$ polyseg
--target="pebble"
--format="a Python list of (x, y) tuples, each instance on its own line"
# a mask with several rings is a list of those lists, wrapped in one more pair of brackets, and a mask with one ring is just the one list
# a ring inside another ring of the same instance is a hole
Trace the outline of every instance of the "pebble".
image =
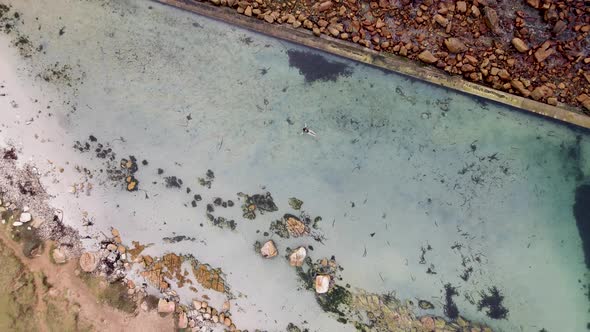
[(15, 222), (14, 221), (13, 226), (18, 226), (16, 227), (21, 226), (24, 224), (21, 222), (17, 222), (19, 221)]
[(519, 38), (513, 38), (512, 41), (512, 45), (516, 48), (518, 52), (523, 53), (527, 52), (529, 49), (528, 45), (521, 39)]
[(23, 223), (29, 222), (32, 218), (31, 214), (27, 212), (23, 213), (21, 213), (19, 221)]

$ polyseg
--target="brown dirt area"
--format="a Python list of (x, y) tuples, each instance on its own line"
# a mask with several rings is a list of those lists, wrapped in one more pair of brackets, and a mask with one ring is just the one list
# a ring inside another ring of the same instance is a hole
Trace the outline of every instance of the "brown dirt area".
[(131, 314), (112, 308), (96, 297), (97, 289), (91, 289), (86, 281), (76, 275), (77, 260), (72, 260), (62, 265), (57, 265), (51, 261), (47, 249), (33, 258), (25, 257), (19, 244), (10, 239), (3, 230), (0, 234), (0, 261), (4, 271), (0, 279), (0, 305), (2, 313), (0, 317), (0, 330), (37, 331), (90, 331), (94, 330), (113, 331), (174, 331), (173, 316), (162, 317), (154, 311), (146, 312), (139, 310)]
[(434, 66), (452, 75), (460, 75), (468, 80), (500, 90), (557, 106), (572, 108), (577, 112), (590, 115), (590, 8), (584, 1), (566, 0), (474, 0), (458, 1), (424, 0), (384, 0), (372, 1), (350, 0), (212, 0), (206, 1), (182, 0), (186, 2), (206, 2), (235, 9), (237, 13), (263, 20), (271, 24), (288, 24), (295, 28), (302, 28), (313, 31), (316, 36), (325, 35), (359, 44), (372, 50), (394, 54)]

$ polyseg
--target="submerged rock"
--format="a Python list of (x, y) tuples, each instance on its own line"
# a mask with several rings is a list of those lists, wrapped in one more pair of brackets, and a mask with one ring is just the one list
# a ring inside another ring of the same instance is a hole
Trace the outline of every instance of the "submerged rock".
[(300, 200), (294, 197), (290, 197), (292, 198), (289, 198), (289, 204), (291, 207), (292, 208), (296, 210), (299, 210), (303, 204), (303, 201)]
[(299, 247), (289, 255), (289, 262), (291, 266), (297, 267), (301, 267), (303, 264), (307, 254), (307, 250), (303, 247)]
[(274, 202), (273, 198), (268, 191), (265, 195), (259, 194), (255, 194), (251, 196), (241, 193), (237, 195), (244, 198), (244, 203), (242, 206), (243, 213), (243, 217), (250, 219), (255, 219), (256, 215), (255, 211), (257, 210), (261, 213), (266, 212), (274, 212), (278, 210), (278, 208)]
[(321, 294), (327, 293), (329, 289), (330, 283), (330, 276), (328, 275), (317, 275), (315, 281), (315, 287), (316, 293)]
[(286, 214), (284, 217), (286, 224), (287, 229), (290, 235), (294, 237), (299, 237), (305, 235), (309, 233), (308, 227), (300, 220), (296, 217), (292, 215), (291, 215)]
[(430, 302), (423, 300), (419, 300), (418, 305), (421, 309), (426, 310), (434, 309), (434, 305)]
[(272, 240), (268, 240), (261, 248), (260, 251), (261, 255), (265, 258), (272, 258), (276, 256), (277, 256), (278, 252), (274, 243)]

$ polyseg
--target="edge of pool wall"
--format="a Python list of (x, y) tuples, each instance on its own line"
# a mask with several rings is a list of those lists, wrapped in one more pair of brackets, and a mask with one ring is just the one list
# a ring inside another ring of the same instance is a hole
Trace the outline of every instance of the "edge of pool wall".
[(507, 105), (529, 112), (578, 126), (590, 129), (590, 116), (583, 115), (570, 110), (566, 106), (560, 107), (550, 105), (494, 89), (465, 80), (459, 75), (451, 76), (442, 71), (409, 59), (388, 53), (381, 53), (350, 42), (337, 39), (323, 35), (316, 37), (312, 32), (305, 29), (296, 29), (286, 24), (270, 24), (264, 21), (238, 14), (233, 8), (216, 6), (212, 4), (199, 2), (191, 0), (152, 0), (152, 1), (178, 8), (240, 27), (294, 43), (302, 45), (400, 74), (408, 76), (437, 85)]

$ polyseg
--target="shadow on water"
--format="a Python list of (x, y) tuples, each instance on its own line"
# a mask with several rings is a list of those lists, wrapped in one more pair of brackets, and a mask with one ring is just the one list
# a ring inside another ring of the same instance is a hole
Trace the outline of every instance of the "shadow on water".
[(582, 242), (582, 248), (584, 253), (585, 263), (590, 270), (590, 184), (586, 183), (576, 187), (575, 202), (573, 206), (573, 211), (576, 221), (577, 226)]
[(299, 73), (304, 76), (305, 83), (313, 83), (317, 81), (336, 81), (341, 76), (349, 77), (353, 72), (350, 65), (342, 62), (330, 61), (321, 55), (306, 51), (300, 51), (291, 49), (286, 52), (289, 57), (289, 66), (294, 67), (299, 69)]

